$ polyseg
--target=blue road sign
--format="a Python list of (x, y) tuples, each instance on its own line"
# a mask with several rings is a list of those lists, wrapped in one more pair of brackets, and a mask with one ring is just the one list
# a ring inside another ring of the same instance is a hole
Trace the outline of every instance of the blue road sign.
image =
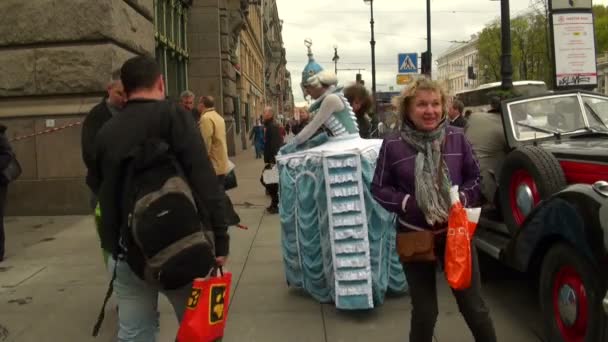
[(417, 62), (418, 54), (416, 53), (402, 53), (398, 55), (398, 73), (418, 73), (418, 66)]

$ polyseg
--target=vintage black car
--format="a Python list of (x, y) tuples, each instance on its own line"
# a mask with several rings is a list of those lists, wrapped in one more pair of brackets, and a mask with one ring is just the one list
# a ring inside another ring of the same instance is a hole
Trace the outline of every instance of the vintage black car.
[(567, 91), (507, 100), (501, 103), (505, 137), (510, 151), (500, 168), (497, 204), (499, 214), (484, 209), (475, 239), (478, 248), (503, 263), (522, 272), (528, 272), (539, 277), (539, 299), (547, 340), (572, 342), (593, 341), (608, 341), (608, 322), (603, 303), (608, 307), (608, 97), (596, 93), (580, 91)]

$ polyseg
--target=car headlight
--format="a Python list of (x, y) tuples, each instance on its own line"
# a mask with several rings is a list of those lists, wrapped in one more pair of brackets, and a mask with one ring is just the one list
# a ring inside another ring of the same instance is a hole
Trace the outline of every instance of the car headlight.
[(604, 181), (596, 181), (592, 186), (593, 189), (599, 194), (603, 196), (608, 197), (608, 182)]

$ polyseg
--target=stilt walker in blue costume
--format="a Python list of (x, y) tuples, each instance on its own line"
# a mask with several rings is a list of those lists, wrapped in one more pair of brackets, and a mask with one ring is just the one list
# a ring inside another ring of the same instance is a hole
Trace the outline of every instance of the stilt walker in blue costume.
[[(396, 292), (407, 291), (407, 284), (402, 267), (395, 250), (396, 234), (393, 215), (383, 209), (372, 197), (370, 189), (381, 140), (373, 139), (364, 140), (359, 137), (355, 114), (337, 84), (337, 77), (332, 71), (325, 71), (314, 60), (311, 50), (312, 43), (308, 38), (305, 42), (308, 49), (309, 61), (302, 74), (302, 86), (305, 96), (310, 95), (314, 100), (309, 110), (314, 117), (293, 140), (290, 144), (284, 146), (277, 157), (280, 181), (280, 215), (282, 231), (282, 247), (287, 281), (290, 286), (302, 288), (320, 302), (334, 302), (337, 308), (351, 310), (372, 308), (383, 302), (387, 289)], [(318, 135), (319, 129), (325, 130)]]

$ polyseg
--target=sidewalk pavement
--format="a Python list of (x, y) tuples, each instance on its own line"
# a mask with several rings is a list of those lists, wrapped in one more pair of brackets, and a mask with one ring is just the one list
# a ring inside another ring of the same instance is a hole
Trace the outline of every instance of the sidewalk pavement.
[[(327, 304), (319, 304), (301, 291), (288, 288), (284, 277), (280, 243), (280, 225), (278, 215), (267, 215), (264, 210), (270, 201), (259, 182), (263, 161), (253, 159), (253, 151), (247, 151), (232, 159), (235, 163), (239, 187), (229, 193), (244, 224), (249, 225), (249, 230), (231, 229), (231, 252), (227, 269), (233, 273), (232, 296), (224, 342), (249, 341), (339, 342), (346, 341), (406, 341), (409, 327), (410, 308), (409, 297), (388, 298), (382, 307), (364, 312), (342, 312)], [(104, 270), (102, 257), (92, 218), (84, 216), (64, 216), (60, 217), (14, 217), (6, 219), (7, 233), (7, 258), (0, 266), (0, 342), (59, 341), (95, 341), (90, 335), (106, 291), (109, 274)], [(444, 281), (439, 281), (439, 315), (435, 341), (463, 342), (473, 340)], [(513, 317), (494, 315), (498, 335), (514, 341), (539, 341), (531, 331), (521, 328)], [(164, 297), (160, 295), (161, 329), (158, 341), (173, 341), (178, 327), (170, 306)], [(115, 341), (117, 316), (114, 305), (111, 301), (106, 310), (106, 318), (97, 341)]]

